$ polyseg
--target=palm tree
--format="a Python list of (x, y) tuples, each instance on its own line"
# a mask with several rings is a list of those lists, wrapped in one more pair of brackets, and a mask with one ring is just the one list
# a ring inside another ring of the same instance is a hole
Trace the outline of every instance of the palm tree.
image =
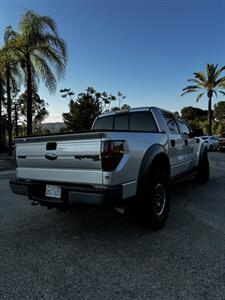
[(4, 84), (5, 86), (4, 78), (4, 74), (0, 64), (0, 148), (3, 144), (3, 133), (2, 116), (2, 111), (4, 96)]
[(27, 93), (27, 134), (32, 135), (32, 100), (33, 86), (37, 87), (39, 79), (42, 79), (50, 93), (54, 93), (56, 89), (57, 80), (63, 77), (67, 60), (67, 50), (65, 42), (59, 37), (55, 22), (49, 16), (42, 16), (32, 11), (27, 11), (22, 17), (19, 23), (19, 29), (17, 41), (17, 50), (19, 51), (21, 64), (25, 75), (25, 82)]
[(18, 81), (20, 77), (20, 74), (18, 66), (18, 62), (16, 59), (14, 48), (14, 45), (16, 37), (16, 33), (13, 31), (11, 26), (7, 26), (5, 30), (4, 35), (4, 44), (2, 48), (0, 50), (0, 62), (2, 78), (2, 83), (4, 79), (6, 88), (7, 102), (7, 111), (8, 121), (7, 119), (8, 135), (9, 153), (11, 156), (12, 150), (12, 107), (11, 109), (12, 103), (12, 92), (16, 90), (17, 90), (18, 85)]
[(180, 95), (182, 96), (188, 93), (197, 92), (201, 92), (197, 95), (196, 100), (197, 103), (201, 97), (206, 93), (208, 98), (208, 135), (212, 135), (212, 99), (214, 94), (217, 98), (218, 93), (225, 95), (224, 91), (221, 90), (225, 88), (225, 76), (221, 76), (219, 79), (219, 77), (224, 70), (225, 70), (225, 66), (222, 67), (218, 69), (218, 65), (212, 64), (206, 64), (206, 75), (202, 72), (196, 72), (192, 74), (194, 74), (194, 78), (187, 80), (192, 83), (194, 84), (189, 86), (188, 86), (183, 89), (183, 93)]

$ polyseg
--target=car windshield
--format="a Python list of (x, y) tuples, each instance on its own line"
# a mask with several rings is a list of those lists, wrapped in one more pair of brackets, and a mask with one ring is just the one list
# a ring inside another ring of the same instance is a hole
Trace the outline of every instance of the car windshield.
[(208, 138), (208, 136), (202, 136), (201, 138), (205, 140), (209, 139)]

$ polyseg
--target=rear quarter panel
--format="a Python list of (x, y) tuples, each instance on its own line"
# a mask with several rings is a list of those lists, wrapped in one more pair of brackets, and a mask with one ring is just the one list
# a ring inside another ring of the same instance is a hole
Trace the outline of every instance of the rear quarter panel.
[(143, 157), (146, 152), (152, 145), (157, 144), (165, 145), (164, 146), (166, 150), (167, 144), (167, 136), (163, 133), (152, 133), (130, 132), (107, 132), (107, 138), (111, 140), (125, 140), (125, 146), (124, 148), (125, 152), (124, 156), (115, 171), (111, 172), (103, 172), (103, 184), (109, 186), (117, 185), (117, 184), (133, 182), (136, 189), (138, 175)]

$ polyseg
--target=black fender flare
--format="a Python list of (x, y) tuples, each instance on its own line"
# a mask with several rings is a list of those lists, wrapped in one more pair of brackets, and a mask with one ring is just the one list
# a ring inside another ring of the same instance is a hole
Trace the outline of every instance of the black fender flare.
[(163, 155), (167, 161), (168, 165), (166, 167), (168, 171), (168, 175), (170, 176), (170, 164), (169, 159), (167, 153), (165, 149), (162, 145), (158, 144), (153, 144), (155, 145), (150, 146), (146, 152), (145, 153), (141, 163), (138, 176), (137, 189), (137, 196), (139, 196), (143, 195), (144, 189), (147, 186), (149, 178), (149, 174), (155, 158), (159, 155)]

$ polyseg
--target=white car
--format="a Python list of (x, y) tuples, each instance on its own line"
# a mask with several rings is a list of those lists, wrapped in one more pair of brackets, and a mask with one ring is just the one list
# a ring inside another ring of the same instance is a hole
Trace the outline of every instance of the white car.
[(213, 151), (217, 151), (218, 149), (218, 139), (214, 136), (201, 136), (202, 140), (203, 139), (207, 146), (208, 151), (212, 152)]

